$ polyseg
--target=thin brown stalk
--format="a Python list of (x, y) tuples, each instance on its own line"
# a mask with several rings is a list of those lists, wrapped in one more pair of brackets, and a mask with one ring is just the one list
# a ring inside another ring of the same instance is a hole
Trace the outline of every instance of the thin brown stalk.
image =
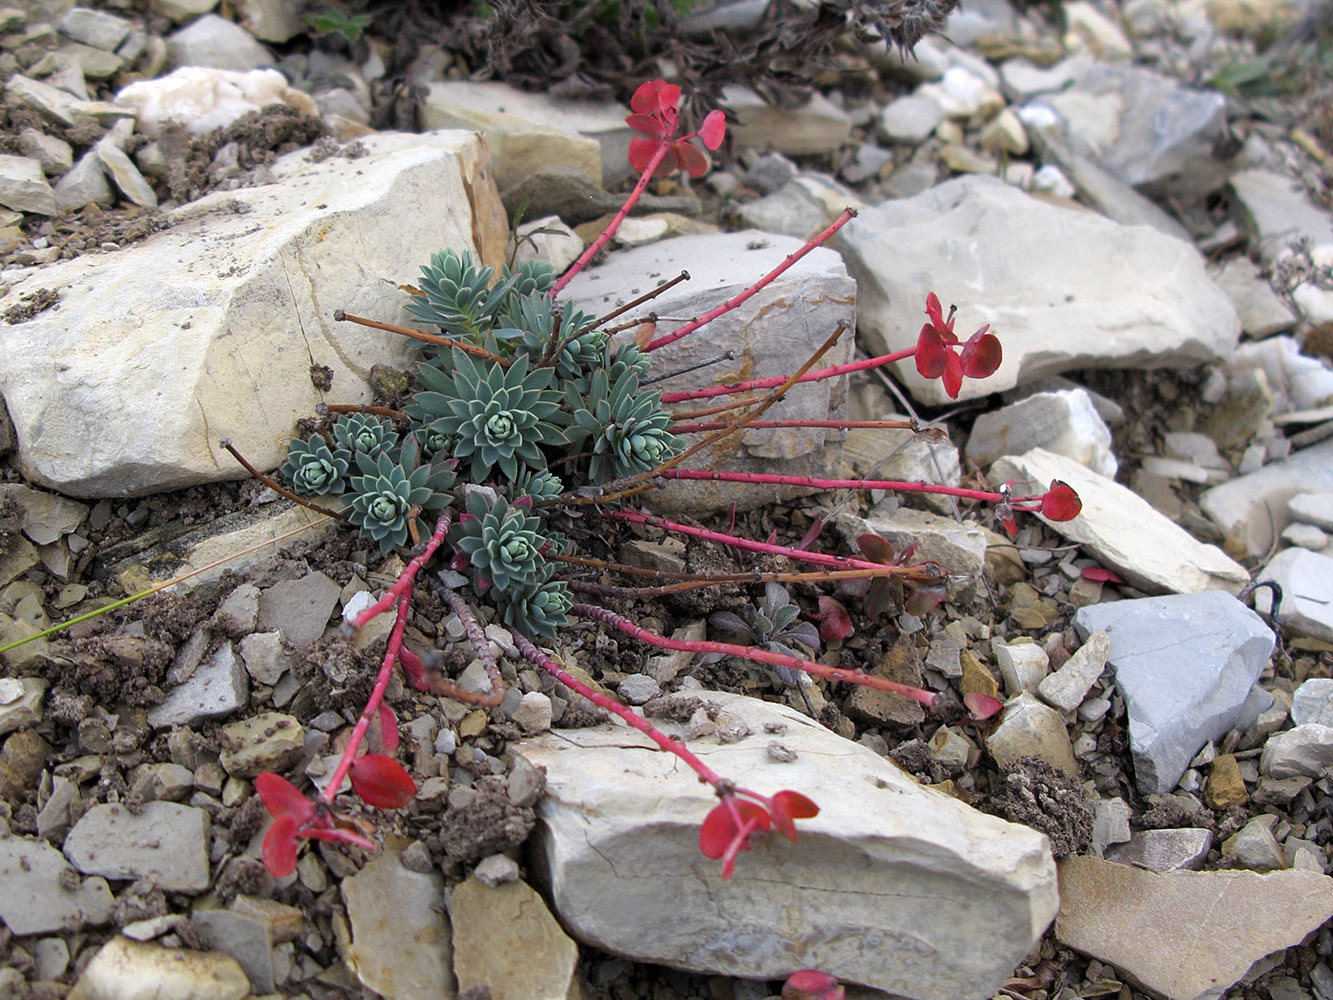
[(282, 496), (302, 506), (339, 521), (346, 521), (347, 517), (342, 513), (311, 502), (289, 490), (267, 475), (260, 471), (245, 459), (233, 445), (230, 440), (222, 440), (219, 445), (227, 450), (239, 464), (256, 479)]

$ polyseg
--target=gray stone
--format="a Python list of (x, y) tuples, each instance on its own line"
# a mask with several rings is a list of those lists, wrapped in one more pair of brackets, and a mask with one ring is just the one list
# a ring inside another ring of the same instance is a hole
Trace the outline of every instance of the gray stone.
[(130, 788), (142, 801), (180, 801), (188, 795), (194, 784), (193, 773), (187, 768), (179, 764), (167, 762), (159, 763), (154, 762), (140, 765), (131, 772), (129, 779)]
[[(1296, 634), (1309, 636), (1325, 642), (1333, 642), (1333, 557), (1300, 548), (1291, 548), (1277, 553), (1257, 576), (1258, 581), (1273, 581), (1280, 586), (1283, 597), (1275, 615), (1284, 628)], [(1256, 607), (1266, 611), (1271, 610), (1273, 593), (1265, 588), (1256, 590)]]
[(1312, 723), (1333, 727), (1333, 679), (1325, 678), (1312, 678), (1302, 683), (1293, 694), (1290, 710), (1291, 720), (1297, 725)]
[(804, 240), (814, 236), (834, 221), (845, 208), (859, 209), (864, 207), (859, 198), (826, 175), (813, 173), (801, 174), (777, 192), (739, 206), (738, 214), (742, 224), (754, 229)]
[(216, 909), (195, 911), (191, 917), (191, 923), (206, 946), (211, 950), (230, 956), (242, 967), (249, 982), (251, 991), (256, 994), (271, 994), (276, 988), (272, 950), (273, 942), (269, 927), (265, 922), (245, 914)]
[(882, 138), (890, 142), (917, 144), (928, 138), (945, 118), (945, 110), (933, 97), (916, 94), (907, 94), (896, 98), (887, 105), (880, 114), (879, 129)]
[(291, 661), (283, 646), (282, 634), (277, 631), (251, 633), (240, 642), (240, 652), (248, 672), (257, 683), (268, 685), (276, 684), (291, 667)]
[(81, 872), (116, 879), (152, 877), (163, 890), (200, 893), (209, 887), (208, 813), (201, 809), (170, 802), (147, 802), (138, 813), (132, 813), (123, 805), (104, 804), (92, 807), (74, 826), (63, 845), (64, 853)]
[(487, 887), (479, 878), (470, 878), (452, 889), (448, 905), (452, 928), (453, 964), (460, 992), (487, 989), (492, 1000), (561, 1000), (580, 995), (577, 983), (578, 945), (564, 932), (539, 895), (522, 881), (511, 881)]
[(1054, 479), (1065, 482), (1075, 490), (1082, 502), (1082, 512), (1071, 521), (1047, 523), (1067, 539), (1081, 544), (1104, 565), (1113, 569), (1133, 585), (1148, 591), (1198, 592), (1213, 589), (1239, 590), (1250, 581), (1248, 571), (1216, 547), (1200, 542), (1128, 488), (1096, 474), (1072, 460), (1037, 448), (1023, 455), (1001, 458), (991, 466), (991, 481), (1016, 480), (1015, 495), (1044, 491)]
[(173, 67), (199, 66), (238, 71), (244, 71), (276, 64), (271, 53), (242, 27), (215, 14), (204, 15), (168, 37), (168, 56)]
[(1273, 735), (1265, 742), (1260, 760), (1260, 769), (1263, 774), (1279, 779), (1301, 776), (1323, 778), (1333, 766), (1333, 728), (1316, 723), (1307, 723)]
[(543, 693), (534, 691), (523, 694), (513, 715), (514, 721), (527, 733), (537, 733), (550, 729), (553, 715), (553, 707), (550, 697)]
[(1287, 331), (1295, 324), (1295, 318), (1286, 302), (1276, 294), (1257, 266), (1246, 257), (1235, 257), (1228, 261), (1214, 278), (1217, 284), (1231, 299), (1240, 318), (1243, 332), (1253, 338), (1263, 338)]
[[(837, 254), (823, 248), (814, 250), (744, 304), (684, 338), (652, 352), (651, 374), (677, 369), (734, 350), (735, 358), (671, 379), (670, 391), (681, 391), (741, 379), (790, 374), (841, 324), (854, 328), (856, 289)], [(745, 231), (718, 235), (679, 237), (613, 255), (607, 262), (579, 273), (566, 290), (575, 307), (599, 316), (686, 269), (693, 277), (653, 300), (650, 308), (662, 317), (696, 317), (740, 292), (801, 246), (796, 239)], [(746, 430), (736, 443), (686, 461), (681, 467), (814, 476), (837, 475), (842, 461), (838, 433), (814, 428)], [(802, 492), (791, 488), (718, 482), (676, 482), (645, 495), (646, 502), (660, 509), (701, 511), (727, 508), (734, 502), (744, 509)], [(846, 380), (839, 378), (800, 384), (764, 416), (776, 419), (835, 419), (845, 411)], [(848, 334), (822, 358), (821, 365), (835, 365), (851, 359), (854, 339)], [(680, 324), (664, 321), (656, 329), (660, 339)]]
[(617, 693), (623, 702), (633, 705), (641, 705), (662, 693), (658, 681), (652, 677), (641, 674), (632, 674), (620, 682), (617, 688)]
[(1094, 851), (1100, 854), (1112, 845), (1128, 842), (1131, 838), (1129, 806), (1120, 797), (1099, 800), (1093, 804), (1093, 825), (1092, 844)]
[(148, 721), (155, 728), (160, 729), (178, 725), (188, 725), (198, 720), (225, 716), (244, 707), (248, 701), (248, 683), (245, 667), (229, 641), (220, 647), (182, 683), (170, 691), (163, 702), (148, 711)]
[(42, 719), (42, 705), (48, 682), (44, 679), (32, 677), (16, 678), (9, 677), (0, 679), (0, 736), (23, 727), (34, 725)]
[(1230, 179), (1230, 186), (1246, 217), (1251, 247), (1257, 249), (1266, 263), (1273, 263), (1283, 251), (1305, 238), (1313, 246), (1333, 242), (1333, 215), (1315, 206), (1307, 197), (1303, 186), (1289, 175), (1261, 169), (1249, 169), (1234, 174)]
[(1273, 834), (1273, 826), (1278, 818), (1272, 814), (1252, 816), (1242, 829), (1224, 841), (1222, 851), (1224, 859), (1229, 859), (1234, 867), (1263, 872), (1284, 869), (1288, 867), (1282, 848)]
[(1333, 438), (1292, 453), (1286, 460), (1271, 463), (1255, 471), (1206, 490), (1200, 498), (1200, 506), (1227, 536), (1227, 550), (1244, 558), (1261, 555), (1273, 544), (1273, 526), (1280, 532), (1292, 520), (1286, 505), (1290, 499), (1302, 493), (1333, 491)]
[(1292, 518), (1333, 532), (1333, 491), (1327, 492), (1311, 492), (1296, 494), (1287, 501), (1287, 512)]
[(1036, 447), (1071, 458), (1102, 476), (1114, 479), (1118, 470), (1118, 463), (1112, 450), (1110, 429), (1098, 414), (1086, 389), (1074, 389), (1065, 391), (1037, 393), (1020, 401), (979, 416), (968, 438), (966, 456), (982, 468), (1001, 456), (1022, 454)]
[(47, 175), (59, 176), (69, 170), (73, 165), (73, 151), (70, 144), (59, 138), (39, 131), (30, 127), (24, 127), (19, 134), (19, 144), (22, 155), (38, 161)]
[(1143, 830), (1132, 835), (1128, 843), (1114, 846), (1107, 850), (1106, 859), (1160, 873), (1180, 869), (1197, 870), (1202, 866), (1213, 843), (1213, 833), (1205, 828), (1167, 828)]
[(1036, 693), (1038, 687), (1047, 674), (1049, 666), (1049, 657), (1042, 647), (1034, 643), (1016, 642), (1010, 646), (997, 641), (992, 645), (996, 664), (1005, 683), (1005, 691), (1012, 696), (1021, 692)]
[(1061, 943), (1115, 966), (1141, 987), (1176, 1000), (1216, 1000), (1263, 956), (1296, 944), (1333, 914), (1333, 879), (1307, 871), (1286, 871), (1263, 875), (1242, 871), (1175, 871), (1159, 874), (1090, 857), (1075, 857), (1060, 864), (1061, 905), (1054, 935)]
[(125, 198), (134, 204), (147, 208), (157, 207), (157, 197), (152, 187), (144, 178), (128, 155), (110, 139), (103, 139), (96, 144), (95, 150), (108, 175)]
[[(699, 824), (718, 799), (691, 771), (638, 734), (617, 725), (565, 731), (525, 741), (516, 749), (530, 761), (546, 768), (548, 795), (541, 800), (532, 862), (551, 887), (551, 902), (566, 928), (584, 943), (634, 959), (745, 978), (778, 978), (801, 966), (817, 967), (843, 979), (923, 1000), (990, 997), (1046, 926), (1057, 893), (1046, 841), (1036, 833), (975, 812), (956, 800), (917, 784), (874, 751), (841, 739), (792, 709), (733, 695), (691, 691), (719, 708), (719, 729), (742, 724), (756, 735), (728, 744), (699, 739), (690, 746), (715, 771), (765, 795), (786, 788), (809, 794), (821, 808), (818, 817), (799, 821), (797, 844), (769, 833), (740, 856), (733, 882), (720, 879), (719, 865), (698, 853)], [(765, 723), (783, 725), (782, 742), (797, 753), (796, 760), (779, 764), (768, 755)], [(940, 898), (967, 898), (966, 907), (940, 907)], [(667, 732), (678, 736), (685, 725), (657, 720)]]
[(229, 775), (242, 778), (250, 778), (265, 770), (280, 772), (298, 762), (303, 757), (304, 733), (299, 722), (292, 716), (270, 712), (224, 726), (219, 732), (218, 741), (221, 748), (220, 762)]
[(1042, 679), (1036, 691), (1044, 700), (1066, 713), (1076, 711), (1105, 668), (1110, 649), (1110, 636), (1103, 631), (1095, 631), (1088, 635), (1085, 642), (1058, 670)]
[[(242, 475), (219, 441), (228, 438), (257, 467), (270, 470), (280, 464), (297, 418), (311, 413), (322, 395), (310, 382), (309, 365), (323, 363), (334, 370), (331, 397), (353, 403), (370, 399), (366, 378), (373, 363), (401, 364), (409, 355), (403, 339), (332, 320), (327, 302), (388, 322), (404, 322), (406, 296), (390, 282), (367, 282), (349, 260), (375, 258), (381, 271), (407, 282), (441, 245), (478, 252), (485, 263), (500, 263), (505, 217), (486, 174), (478, 137), (459, 133), (385, 134), (362, 137), (368, 155), (352, 160), (336, 156), (313, 164), (304, 150), (282, 157), (269, 166), (276, 182), (242, 190), (214, 192), (180, 209), (170, 229), (113, 253), (90, 254), (50, 264), (13, 282), (9, 293), (19, 298), (44, 287), (60, 293), (60, 306), (6, 330), (9, 357), (0, 372), (0, 387), (19, 439), (19, 463), (28, 479), (76, 496), (136, 495)], [(388, 232), (378, 223), (401, 212), (426, 213), (437, 220), (431, 231)], [(292, 261), (300, 258), (303, 278), (293, 281)], [(264, 520), (263, 511), (246, 511), (249, 520)], [(277, 220), (256, 231), (254, 219)]]
[[(956, 487), (961, 485), (962, 475), (958, 449), (947, 436), (886, 428), (854, 428), (849, 430), (843, 444), (844, 461), (859, 475), (879, 480), (929, 483)], [(892, 411), (893, 404), (884, 393), (870, 394), (864, 391), (853, 394), (848, 418), (875, 420), (907, 420), (904, 416)], [(913, 499), (935, 513), (952, 517), (954, 507), (951, 497), (935, 494), (917, 494)]]
[(1199, 749), (1210, 740), (1220, 740), (1231, 728), (1275, 645), (1272, 633), (1258, 616), (1228, 594), (1213, 592), (1122, 601), (1085, 607), (1076, 611), (1073, 624), (1081, 637), (1102, 629), (1110, 635), (1109, 661), (1117, 687), (1126, 703), (1137, 788), (1145, 795), (1171, 792)]
[(1079, 770), (1064, 722), (1060, 714), (1025, 691), (1006, 702), (1000, 724), (986, 739), (987, 750), (1001, 767), (1027, 756), (1038, 757), (1071, 777), (1078, 777)]
[(0, 205), (19, 211), (45, 215), (56, 215), (57, 211), (54, 191), (46, 178), (41, 164), (38, 160), (23, 156), (0, 154)]
[(777, 108), (767, 103), (751, 89), (742, 85), (733, 84), (723, 87), (720, 104), (729, 111), (728, 133), (735, 142), (743, 146), (772, 149), (788, 155), (806, 155), (828, 153), (838, 148), (850, 135), (852, 123), (848, 115), (815, 89), (803, 105), (793, 108)]
[[(295, 36), (308, 30), (308, 25), (302, 20), (300, 7), (286, 0), (241, 0), (235, 6), (241, 16), (243, 24), (252, 35), (264, 42), (285, 43)], [(201, 0), (190, 0), (190, 2), (201, 2)]]
[[(1230, 357), (1239, 334), (1239, 321), (1229, 300), (1208, 279), (1202, 257), (1191, 246), (1143, 227), (1123, 226), (1084, 212), (1057, 207), (988, 177), (961, 177), (933, 187), (914, 198), (887, 201), (863, 212), (834, 238), (857, 284), (859, 332), (867, 352), (876, 355), (915, 346), (927, 292), (938, 291), (946, 303), (967, 288), (967, 300), (959, 302), (958, 333), (964, 339), (985, 322), (1002, 341), (1004, 360), (995, 374), (984, 380), (965, 379), (959, 398), (971, 400), (1042, 376), (1081, 368), (1189, 365)], [(924, 380), (911, 359), (897, 364), (893, 371), (919, 401), (942, 405), (950, 401), (939, 380)], [(1088, 246), (1099, 246), (1100, 265), (1094, 281), (1082, 265)], [(1066, 292), (1052, 297), (1048, 289), (1059, 287)]]
[(80, 106), (84, 103), (71, 94), (49, 84), (15, 73), (8, 78), (5, 87), (7, 97), (20, 105), (39, 112), (54, 122), (67, 127), (72, 126), (85, 119)]
[(166, 16), (176, 23), (183, 23), (191, 20), (214, 9), (218, 4), (218, 0), (151, 0), (153, 9)]
[(76, 211), (90, 204), (109, 206), (115, 201), (115, 196), (108, 181), (104, 164), (96, 149), (92, 149), (81, 156), (77, 164), (57, 180), (54, 190), (57, 208), (63, 211)]
[(244, 583), (231, 591), (216, 611), (216, 619), (220, 627), (229, 634), (235, 636), (245, 635), (252, 632), (256, 627), (258, 621), (260, 590), (252, 583)]
[(120, 17), (101, 11), (85, 7), (75, 6), (66, 11), (56, 23), (57, 31), (69, 38), (107, 52), (113, 52), (128, 35), (134, 25)]
[(231, 957), (213, 952), (204, 952), (137, 942), (125, 937), (112, 937), (87, 964), (74, 987), (67, 995), (67, 1000), (136, 1000), (149, 996), (163, 1000), (241, 1000), (250, 993), (248, 980), (240, 965)]
[(961, 524), (949, 518), (910, 508), (902, 507), (887, 517), (862, 518), (844, 514), (835, 516), (834, 526), (854, 548), (856, 536), (866, 532), (873, 532), (888, 541), (897, 553), (904, 551), (914, 543), (917, 547), (913, 555), (917, 561), (936, 561), (950, 577), (950, 586), (965, 586), (980, 576), (985, 566), (986, 539), (983, 530), (975, 524)]
[(351, 940), (339, 945), (345, 961), (365, 987), (394, 1000), (447, 1000), (452, 997), (450, 930), (446, 920), (444, 884), (439, 875), (409, 871), (399, 862), (400, 845), (387, 844), (359, 872), (341, 880), (340, 887), (350, 926)]
[(47, 842), (11, 836), (0, 837), (0, 918), (12, 933), (19, 936), (81, 929), (86, 926), (105, 924), (109, 919), (113, 898), (105, 880), (99, 877), (77, 880), (73, 892), (64, 889), (64, 881), (73, 873), (64, 857)]
[(293, 647), (299, 650), (307, 649), (322, 636), (337, 605), (342, 588), (321, 571), (314, 571), (296, 580), (282, 581), (264, 590), (260, 596), (258, 627), (264, 630), (278, 630)]

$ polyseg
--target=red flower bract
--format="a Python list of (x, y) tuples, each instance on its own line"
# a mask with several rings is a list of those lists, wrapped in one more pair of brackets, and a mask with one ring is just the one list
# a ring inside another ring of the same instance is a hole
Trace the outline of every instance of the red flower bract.
[[(695, 178), (707, 172), (709, 164), (707, 156), (687, 141), (691, 136), (675, 138), (678, 122), (678, 105), (681, 92), (679, 87), (659, 79), (646, 82), (636, 90), (630, 102), (633, 113), (626, 117), (626, 123), (642, 135), (631, 140), (628, 157), (631, 167), (643, 173), (664, 145), (668, 148), (653, 172), (655, 177), (683, 170)], [(719, 149), (725, 134), (725, 118), (721, 111), (714, 110), (706, 117), (700, 135), (708, 149)]]
[(299, 839), (311, 839), (346, 842), (373, 851), (376, 844), (355, 829), (350, 822), (339, 817), (325, 804), (312, 802), (289, 781), (272, 772), (261, 772), (254, 780), (256, 792), (274, 820), (263, 841), (262, 852), (266, 868), (275, 876), (281, 878), (291, 875), (296, 867)]
[(952, 398), (958, 398), (964, 376), (978, 379), (987, 377), (997, 370), (1002, 360), (1002, 349), (998, 338), (988, 332), (989, 323), (978, 329), (959, 350), (959, 342), (954, 330), (954, 309), (950, 309), (948, 316), (944, 316), (938, 297), (932, 291), (927, 298), (926, 310), (929, 320), (921, 329), (915, 354), (916, 369), (925, 379), (941, 378), (947, 394)]
[(383, 754), (368, 754), (353, 760), (350, 771), (350, 780), (354, 791), (366, 803), (377, 808), (394, 809), (406, 808), (416, 794), (416, 786), (407, 771), (395, 759)]
[(787, 839), (794, 842), (797, 838), (794, 820), (801, 818), (811, 818), (819, 814), (819, 807), (807, 797), (794, 791), (780, 791), (773, 796), (771, 807), (773, 826)]
[(832, 975), (813, 969), (803, 969), (791, 974), (784, 983), (781, 995), (782, 1000), (845, 1000), (845, 990)]
[(1041, 514), (1050, 520), (1062, 522), (1071, 520), (1081, 512), (1081, 501), (1073, 488), (1058, 480), (1053, 480), (1047, 493), (1041, 501)]

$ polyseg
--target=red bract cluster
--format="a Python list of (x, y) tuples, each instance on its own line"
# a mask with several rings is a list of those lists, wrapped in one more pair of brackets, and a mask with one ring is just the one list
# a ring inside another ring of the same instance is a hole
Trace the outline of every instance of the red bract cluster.
[(952, 398), (958, 398), (964, 376), (977, 379), (986, 378), (997, 370), (1002, 360), (1002, 350), (998, 338), (988, 332), (989, 324), (983, 325), (959, 348), (960, 341), (954, 331), (954, 309), (945, 317), (938, 297), (933, 292), (928, 294), (926, 308), (929, 320), (920, 331), (915, 356), (917, 371), (927, 379), (940, 378), (947, 394)]
[(699, 132), (675, 139), (678, 122), (678, 107), (681, 91), (679, 87), (659, 79), (644, 83), (635, 91), (630, 103), (634, 113), (626, 117), (627, 124), (642, 135), (631, 140), (628, 159), (632, 167), (643, 173), (662, 146), (669, 147), (655, 169), (653, 177), (684, 170), (692, 177), (700, 177), (707, 171), (709, 164), (707, 157), (687, 140), (698, 136), (710, 151), (720, 148), (725, 135), (725, 117), (722, 111), (714, 110), (706, 116)]
[(845, 1000), (845, 990), (838, 982), (836, 978), (827, 973), (814, 969), (803, 969), (791, 974), (784, 983), (781, 995), (782, 1000)]
[(772, 827), (793, 843), (797, 838), (795, 819), (815, 817), (819, 811), (818, 806), (806, 796), (794, 791), (781, 791), (769, 798), (742, 790), (721, 793), (721, 801), (706, 817), (700, 829), (700, 849), (707, 858), (723, 860), (722, 879), (729, 879), (733, 873), (736, 857), (741, 850), (749, 850), (749, 837), (756, 833), (766, 833)]
[[(312, 801), (287, 780), (272, 772), (261, 772), (254, 780), (255, 789), (274, 821), (263, 841), (262, 850), (265, 865), (274, 876), (283, 878), (295, 871), (300, 840), (306, 839), (343, 842), (369, 850), (375, 850), (376, 844), (362, 833), (354, 820), (339, 815), (323, 800)], [(417, 790), (408, 773), (393, 758), (377, 754), (361, 757), (352, 765), (351, 778), (354, 789), (368, 804), (381, 808), (401, 808), (408, 805)]]

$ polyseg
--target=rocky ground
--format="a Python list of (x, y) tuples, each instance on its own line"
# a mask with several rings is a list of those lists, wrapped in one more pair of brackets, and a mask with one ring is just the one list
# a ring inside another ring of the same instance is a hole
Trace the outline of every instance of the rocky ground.
[[(395, 402), (405, 350), (329, 330), (333, 308), (394, 320), (402, 283), (444, 242), (499, 260), (513, 213), (534, 221), (530, 249), (564, 266), (599, 229), (626, 187), (624, 109), (607, 100), (572, 104), (470, 79), (465, 30), (405, 56), (382, 9), (356, 43), (312, 42), (297, 4), (159, 2), (0, 9), (0, 65), (6, 77), (0, 172), (6, 455), (0, 492), (0, 637), (8, 642), (224, 556), (188, 583), (0, 655), (0, 997), (130, 998), (149, 980), (163, 997), (555, 997), (760, 1000), (797, 964), (824, 964), (862, 996), (1333, 998), (1333, 553), (1333, 229), (1327, 36), (1317, 8), (1151, 0), (1018, 11), (1001, 2), (970, 4), (907, 60), (882, 45), (839, 43), (807, 92), (787, 86), (779, 112), (739, 86), (721, 90), (733, 140), (705, 180), (656, 185), (607, 261), (568, 289), (592, 313), (688, 268), (694, 280), (655, 303), (662, 321), (694, 315), (747, 284), (851, 204), (860, 217), (757, 302), (699, 337), (701, 355), (743, 345), (747, 376), (787, 371), (856, 307), (857, 348), (875, 354), (913, 343), (926, 291), (958, 303), (962, 333), (989, 321), (1006, 347), (1002, 369), (953, 403), (909, 367), (791, 398), (789, 416), (918, 417), (933, 433), (852, 431), (843, 439), (756, 432), (719, 465), (960, 483), (1069, 481), (1086, 506), (1068, 525), (1024, 517), (1012, 542), (984, 509), (880, 494), (809, 494), (731, 511), (732, 492), (674, 494), (670, 503), (703, 526), (795, 543), (822, 517), (821, 549), (846, 554), (865, 531), (942, 563), (951, 588), (937, 613), (870, 616), (847, 594), (855, 630), (820, 657), (961, 696), (977, 691), (1008, 699), (1003, 714), (981, 725), (886, 694), (819, 683), (799, 690), (763, 669), (651, 651), (596, 628), (570, 628), (553, 650), (749, 785), (815, 788), (823, 812), (794, 848), (765, 843), (742, 857), (728, 897), (694, 842), (708, 798), (578, 698), (519, 660), (503, 627), (488, 626), (509, 692), (496, 710), (390, 689), (419, 796), (405, 812), (374, 815), (379, 853), (307, 847), (294, 877), (277, 882), (258, 859), (267, 818), (251, 781), (263, 769), (318, 781), (329, 772), (368, 691), (388, 626), (378, 621), (348, 646), (337, 623), (397, 577), (402, 560), (310, 519), (255, 481), (224, 481), (223, 435), (271, 468), (294, 424), (321, 400)], [(748, 556), (585, 517), (567, 526), (592, 554), (657, 569), (755, 568)], [(707, 617), (761, 600), (754, 588), (615, 605), (660, 633), (724, 638)], [(454, 616), (427, 590), (414, 601), (409, 643), (440, 650), (465, 687), (487, 688)], [(815, 883), (795, 928), (783, 924), (790, 886)], [(481, 128), (494, 158), (472, 140), (390, 132)], [(738, 4), (725, 9), (729, 33), (762, 32)], [(790, 595), (811, 617), (827, 589), (800, 585)]]

